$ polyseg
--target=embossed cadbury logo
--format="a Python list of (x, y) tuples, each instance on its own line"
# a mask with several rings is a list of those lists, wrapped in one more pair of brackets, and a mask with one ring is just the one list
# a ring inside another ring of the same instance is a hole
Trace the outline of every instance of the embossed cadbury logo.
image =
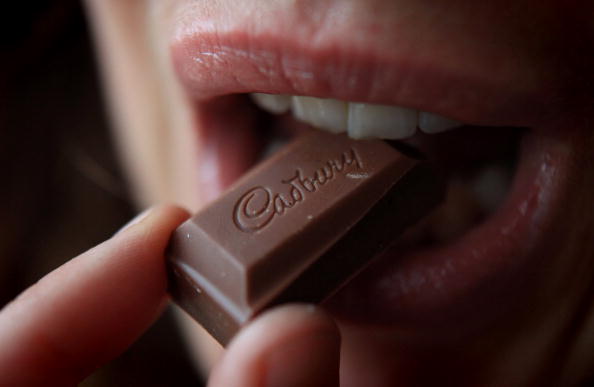
[(281, 180), (281, 184), (287, 184), (287, 193), (273, 192), (270, 188), (263, 186), (257, 186), (250, 189), (241, 196), (234, 207), (233, 214), (234, 224), (242, 231), (250, 233), (263, 229), (271, 223), (275, 217), (284, 215), (287, 211), (306, 199), (306, 196), (316, 193), (324, 185), (347, 173), (347, 169), (362, 169), (363, 165), (360, 158), (354, 148), (345, 152), (337, 159), (330, 159), (325, 163), (310, 176), (305, 176), (301, 169), (297, 168), (293, 176), (287, 179)]

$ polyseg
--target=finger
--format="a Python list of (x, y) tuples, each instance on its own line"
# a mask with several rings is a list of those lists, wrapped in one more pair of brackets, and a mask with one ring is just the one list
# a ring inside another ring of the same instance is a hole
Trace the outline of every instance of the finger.
[(247, 327), (232, 341), (220, 362), (214, 369), (209, 382), (209, 387), (295, 387), (299, 386), (320, 387), (339, 386), (339, 365), (340, 335), (338, 329), (332, 319), (320, 309), (309, 305), (292, 305), (278, 308), (261, 316)]
[(0, 385), (71, 385), (81, 380), (99, 365), (115, 357), (133, 342), (156, 318), (166, 301), (167, 276), (165, 271), (164, 250), (172, 230), (188, 216), (186, 212), (176, 207), (164, 206), (152, 210), (109, 240), (75, 258), (46, 276), (30, 288), (0, 312)]

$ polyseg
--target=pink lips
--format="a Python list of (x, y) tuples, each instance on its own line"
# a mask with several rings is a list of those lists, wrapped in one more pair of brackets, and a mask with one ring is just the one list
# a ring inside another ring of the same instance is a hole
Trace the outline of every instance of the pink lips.
[[(305, 45), (287, 34), (261, 34), (254, 36), (237, 28), (224, 33), (189, 30), (194, 32), (180, 35), (172, 45), (173, 60), (179, 76), (190, 97), (195, 100), (199, 131), (204, 140), (201, 154), (210, 155), (221, 169), (215, 195), (255, 160), (256, 141), (248, 128), (256, 122), (253, 113), (237, 113), (239, 105), (227, 104), (227, 98), (215, 99), (233, 93), (262, 92), (313, 96), (408, 106), (439, 113), (469, 122), (518, 125), (532, 122), (542, 107), (533, 95), (542, 95), (541, 91), (509, 88), (509, 83), (495, 84), (474, 71), (466, 71), (446, 57), (436, 60), (403, 49), (393, 52), (331, 39), (322, 44)], [(526, 285), (535, 267), (542, 264), (538, 250), (559, 204), (558, 188), (563, 186), (566, 149), (549, 145), (556, 140), (531, 133), (526, 138), (513, 189), (503, 207), (487, 221), (446, 246), (411, 252), (399, 257), (398, 251), (391, 251), (333, 298), (328, 304), (340, 316), (360, 321), (424, 326), (453, 325), (459, 318), (484, 319), (501, 309), (510, 310), (523, 300), (509, 297), (514, 305), (506, 305), (498, 299)], [(207, 144), (218, 144), (216, 153)]]
[(217, 96), (240, 93), (259, 92), (275, 94), (302, 95), (370, 103), (404, 106), (437, 113), (461, 121), (474, 124), (532, 126), (548, 108), (549, 91), (525, 85), (527, 81), (518, 82), (515, 75), (498, 74), (496, 81), (465, 59), (452, 60), (446, 54), (440, 59), (438, 50), (430, 57), (420, 55), (410, 48), (384, 50), (382, 47), (345, 45), (344, 39), (331, 40), (322, 45), (314, 46), (296, 40), (294, 35), (284, 36), (270, 34), (254, 36), (240, 31), (234, 31), (226, 34), (208, 33), (184, 35), (171, 45), (172, 58), (179, 77), (190, 95), (197, 100), (208, 100)]

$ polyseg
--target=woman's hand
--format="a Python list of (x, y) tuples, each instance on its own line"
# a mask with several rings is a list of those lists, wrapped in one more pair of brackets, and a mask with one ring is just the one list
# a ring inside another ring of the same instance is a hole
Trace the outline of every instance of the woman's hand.
[[(188, 215), (184, 210), (169, 206), (155, 208), (137, 218), (112, 238), (75, 258), (49, 274), (22, 294), (0, 312), (0, 386), (73, 385), (81, 381), (99, 366), (119, 355), (141, 335), (159, 315), (167, 301), (167, 281), (164, 258), (164, 251), (171, 233)], [(339, 333), (333, 321), (325, 314), (312, 306), (297, 305), (279, 308), (258, 318), (237, 336), (215, 370), (210, 385), (214, 387), (297, 386), (338, 386), (339, 346)]]

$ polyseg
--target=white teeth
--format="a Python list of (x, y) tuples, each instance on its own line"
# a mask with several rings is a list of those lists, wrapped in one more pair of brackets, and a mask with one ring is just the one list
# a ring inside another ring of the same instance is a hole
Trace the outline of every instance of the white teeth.
[(358, 139), (361, 138), (374, 138), (401, 139), (410, 137), (415, 133), (417, 125), (417, 111), (407, 108), (357, 103), (349, 103), (348, 128), (348, 132), (350, 137)]
[(336, 133), (347, 132), (350, 137), (358, 139), (367, 138), (402, 139), (410, 137), (415, 134), (417, 127), (425, 133), (437, 133), (460, 126), (459, 122), (431, 113), (401, 107), (339, 101), (340, 100), (300, 96), (294, 96), (253, 93), (252, 98), (256, 104), (266, 111), (276, 114), (282, 114), (291, 110), (295, 118), (319, 128)]
[(348, 107), (346, 102), (330, 99), (323, 99), (311, 97), (305, 97), (295, 96), (292, 100), (292, 108), (295, 118), (313, 125), (319, 128), (323, 128), (335, 133), (346, 132)]
[(426, 133), (430, 134), (442, 132), (452, 128), (460, 126), (461, 124), (460, 122), (446, 118), (442, 116), (433, 113), (425, 112), (419, 112), (419, 121), (418, 125), (420, 130)]
[(271, 113), (278, 114), (282, 114), (288, 112), (290, 108), (291, 104), (291, 97), (286, 95), (280, 95), (257, 93), (252, 93), (251, 96), (253, 100), (258, 106), (267, 111)]

